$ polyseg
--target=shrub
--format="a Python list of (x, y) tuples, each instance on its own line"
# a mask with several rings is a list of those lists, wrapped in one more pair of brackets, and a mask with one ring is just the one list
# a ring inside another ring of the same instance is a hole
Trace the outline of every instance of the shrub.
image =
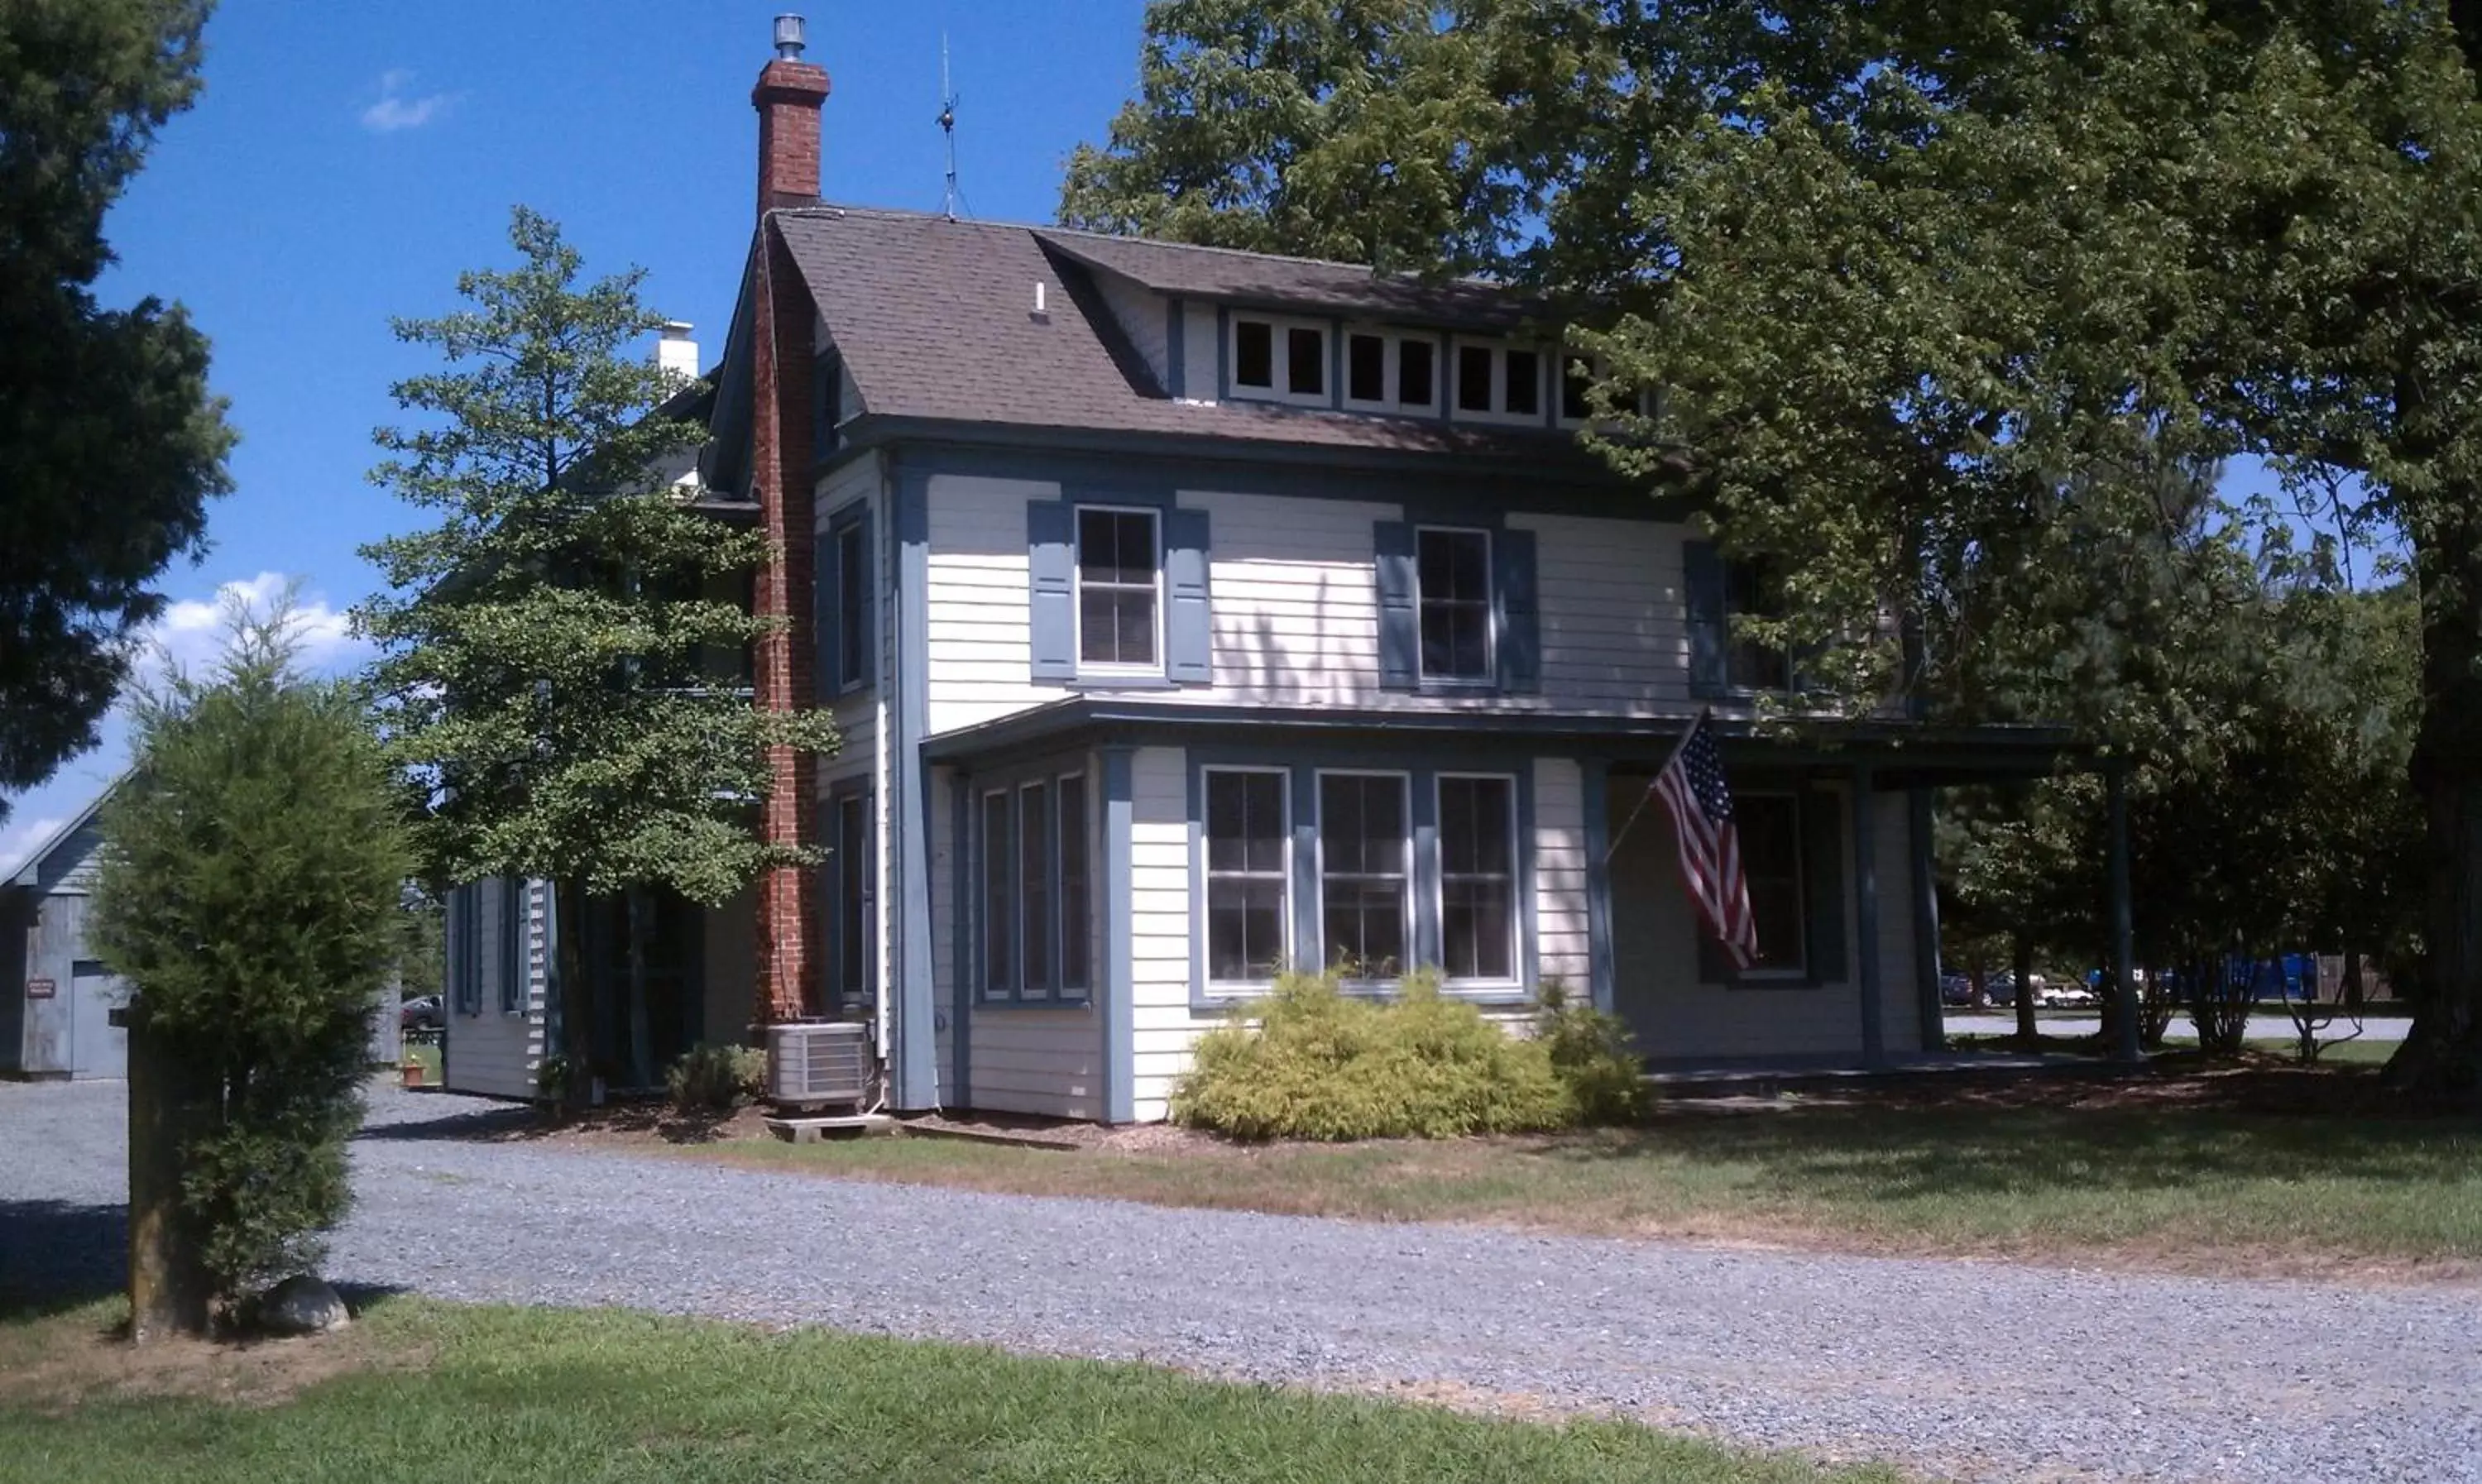
[(701, 1045), (681, 1055), (667, 1072), (667, 1085), (672, 1104), (682, 1113), (729, 1112), (760, 1096), (765, 1089), (766, 1059), (764, 1051), (744, 1047)]
[(1233, 1020), (1200, 1038), (1191, 1072), (1181, 1079), (1171, 1101), (1174, 1121), (1252, 1140), (1281, 1138), (1334, 1140), (1545, 1130), (1574, 1122), (1575, 1102), (1555, 1074), (1545, 1044), (1503, 1034), (1469, 1005), (1444, 997), (1432, 974), (1409, 975), (1393, 1001), (1380, 1002), (1345, 994), (1334, 977), (1293, 974), (1280, 978), (1271, 995), (1236, 1010)]
[(1648, 1111), (1650, 1100), (1644, 1066), (1624, 1020), (1574, 998), (1564, 984), (1555, 978), (1544, 984), (1535, 1027), (1536, 1039), (1545, 1046), (1554, 1073), (1570, 1096), (1578, 1121), (1592, 1126), (1637, 1123)]

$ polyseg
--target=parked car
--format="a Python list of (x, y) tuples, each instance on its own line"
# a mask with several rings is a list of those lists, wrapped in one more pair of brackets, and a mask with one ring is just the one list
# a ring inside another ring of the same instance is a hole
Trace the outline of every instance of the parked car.
[(441, 995), (434, 994), (404, 1001), (400, 1011), (400, 1025), (405, 1030), (435, 1030), (444, 1027), (444, 1007)]
[(1950, 971), (1941, 974), (1940, 980), (1940, 991), (1941, 1002), (1948, 1006), (1967, 1006), (1972, 1003), (1972, 981), (1967, 974)]
[(2038, 984), (2034, 992), (2037, 1005), (2046, 1008), (2086, 1008), (2099, 1003), (2099, 994), (2080, 981), (2057, 984)]

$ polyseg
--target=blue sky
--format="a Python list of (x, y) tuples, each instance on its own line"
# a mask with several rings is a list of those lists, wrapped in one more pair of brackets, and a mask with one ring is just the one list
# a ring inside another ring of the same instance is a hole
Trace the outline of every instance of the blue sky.
[[(388, 318), (447, 309), (461, 269), (507, 260), (508, 209), (521, 201), (561, 221), (593, 273), (643, 265), (651, 305), (693, 324), (708, 362), (719, 354), (755, 209), (754, 117), (748, 99), (780, 6), (751, 0), (413, 0), (388, 7), (224, 0), (206, 31), (205, 89), (197, 108), (172, 121), (106, 228), (121, 261), (100, 289), (116, 305), (152, 295), (185, 304), (213, 342), (213, 381), (243, 438), (230, 464), (238, 491), (211, 508), (209, 556), (163, 578), (177, 605), (163, 637), (192, 662), (212, 653), (217, 591), (231, 583), (262, 595), (294, 577), (305, 585), (312, 649), (331, 665), (353, 661), (339, 615), (376, 583), (356, 546), (411, 522), (409, 510), (367, 485), (373, 428), (393, 418), (387, 385), (430, 363), (392, 339)], [(824, 193), (834, 201), (933, 209), (941, 203), (940, 43), (945, 29), (959, 105), (958, 152), (965, 203), (984, 219), (1049, 220), (1066, 156), (1080, 140), (1098, 139), (1137, 78), (1142, 0), (931, 0), (900, 5), (809, 2), (809, 57), (832, 77), (824, 121)], [(126, 749), (117, 725), (104, 745), (20, 798), (0, 829), (4, 865), (82, 807), (120, 768)]]

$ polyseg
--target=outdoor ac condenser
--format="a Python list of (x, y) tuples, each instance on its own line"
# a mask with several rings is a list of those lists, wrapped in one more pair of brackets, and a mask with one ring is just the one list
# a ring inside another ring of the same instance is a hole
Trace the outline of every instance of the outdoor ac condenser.
[(858, 1021), (784, 1023), (767, 1028), (768, 1088), (771, 1100), (781, 1104), (859, 1103), (867, 1098), (870, 1078), (870, 1043), (867, 1024)]

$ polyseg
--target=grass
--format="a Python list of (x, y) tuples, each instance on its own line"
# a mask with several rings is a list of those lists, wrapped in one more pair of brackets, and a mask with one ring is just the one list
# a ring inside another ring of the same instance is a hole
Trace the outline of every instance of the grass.
[(301, 1484), (568, 1479), (672, 1484), (842, 1479), (1081, 1484), (1175, 1480), (1428, 1484), (1440, 1479), (1774, 1484), (1822, 1480), (1895, 1484), (1885, 1469), (1826, 1471), (1800, 1458), (1743, 1454), (1614, 1421), (1529, 1423), (1367, 1399), (1204, 1383), (1149, 1367), (1011, 1357), (984, 1349), (849, 1337), (811, 1329), (785, 1333), (625, 1313), (477, 1309), (395, 1298), (336, 1337), (238, 1349), (191, 1346), (169, 1362), (95, 1338), (114, 1316), (107, 1305), (35, 1323), (0, 1324), (0, 1484), (75, 1478), (83, 1484), (243, 1484), (278, 1477)]
[(442, 1081), (441, 1049), (436, 1044), (415, 1044), (405, 1047), (406, 1057), (421, 1066), (425, 1084), (437, 1087)]
[(2334, 1274), (2354, 1263), (2438, 1269), (2441, 1277), (2482, 1272), (2482, 1126), (2467, 1122), (2283, 1116), (2182, 1108), (1808, 1105), (1786, 1099), (1783, 1111), (1662, 1115), (1646, 1128), (1545, 1138), (1072, 1153), (917, 1139), (794, 1146), (752, 1141), (709, 1149), (736, 1161), (849, 1177), (1378, 1220), (1475, 1220), (1594, 1234), (1687, 1236), (1928, 1255), (1995, 1255), (2185, 1270)]

